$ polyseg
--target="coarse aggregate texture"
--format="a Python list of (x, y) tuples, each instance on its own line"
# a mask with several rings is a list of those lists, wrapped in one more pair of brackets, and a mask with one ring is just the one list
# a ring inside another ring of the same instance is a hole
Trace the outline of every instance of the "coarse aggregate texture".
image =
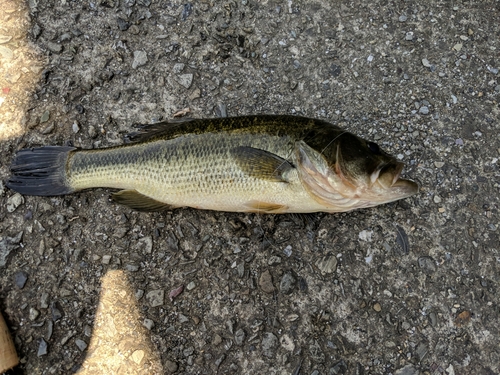
[[(425, 1), (285, 1), (43, 0), (0, 0), (0, 206), (0, 310), (12, 332), (21, 361), (18, 374), (99, 373), (95, 365), (116, 352), (99, 347), (116, 338), (123, 373), (234, 374), (500, 374), (500, 236), (500, 106), (500, 1)], [(170, 212), (138, 213), (110, 202), (110, 190), (100, 189), (54, 198), (20, 196), (4, 187), (14, 152), (22, 147), (71, 144), (85, 149), (120, 144), (134, 123), (149, 123), (168, 118), (188, 107), (193, 118), (264, 113), (300, 115), (328, 120), (375, 142), (407, 164), (404, 174), (420, 182), (420, 194), (400, 202), (344, 214), (317, 214), (305, 216), (240, 214), (182, 209)], [(122, 270), (124, 275), (116, 289), (101, 286), (102, 278), (112, 270)], [(108, 306), (112, 296), (99, 297), (105, 290), (118, 293), (117, 306)], [(129, 331), (122, 327), (135, 313)], [(139, 337), (137, 349), (128, 338)]]

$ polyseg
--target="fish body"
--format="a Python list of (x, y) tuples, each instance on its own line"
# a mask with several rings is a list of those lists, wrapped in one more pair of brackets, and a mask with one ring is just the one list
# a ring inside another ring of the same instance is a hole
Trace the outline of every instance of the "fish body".
[(224, 211), (273, 213), (338, 212), (373, 206), (407, 197), (419, 191), (415, 182), (398, 178), (403, 165), (384, 152), (375, 144), (364, 140), (328, 122), (295, 116), (271, 115), (261, 115), (214, 119), (193, 119), (148, 125), (128, 136), (132, 143), (104, 149), (86, 150), (53, 146), (18, 151), (11, 167), (12, 175), (6, 186), (23, 194), (34, 195), (60, 195), (97, 187), (122, 189), (113, 195), (113, 200), (139, 210), (156, 210), (165, 208), (186, 207)]

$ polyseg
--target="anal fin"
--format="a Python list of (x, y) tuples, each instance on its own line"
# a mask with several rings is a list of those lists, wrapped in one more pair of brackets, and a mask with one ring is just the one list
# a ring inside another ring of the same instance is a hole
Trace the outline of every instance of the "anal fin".
[(157, 211), (170, 209), (177, 208), (170, 205), (156, 200), (147, 196), (142, 194), (135, 190), (122, 190), (118, 192), (111, 195), (114, 202), (121, 204), (138, 211)]

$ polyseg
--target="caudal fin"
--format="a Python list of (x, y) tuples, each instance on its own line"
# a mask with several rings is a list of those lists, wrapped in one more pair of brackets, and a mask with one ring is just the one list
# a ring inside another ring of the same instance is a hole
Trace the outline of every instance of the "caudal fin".
[(61, 195), (67, 194), (73, 192), (72, 188), (68, 186), (66, 176), (66, 166), (69, 154), (77, 148), (72, 147), (55, 146), (47, 146), (38, 148), (24, 149), (17, 152), (10, 168), (11, 172), (11, 176), (5, 186), (24, 195), (48, 196)]

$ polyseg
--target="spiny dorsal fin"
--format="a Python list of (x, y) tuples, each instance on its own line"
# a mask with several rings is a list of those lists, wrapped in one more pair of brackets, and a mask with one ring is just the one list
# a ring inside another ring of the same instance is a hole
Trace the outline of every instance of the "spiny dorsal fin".
[(285, 174), (295, 167), (290, 162), (284, 159), (279, 156), (264, 150), (243, 146), (234, 148), (231, 152), (232, 155), (241, 169), (250, 176), (261, 179), (265, 179), (277, 182), (288, 182)]
[(140, 124), (134, 126), (137, 130), (126, 135), (125, 136), (126, 141), (133, 142), (141, 142), (160, 137), (164, 137), (168, 139), (174, 138), (185, 131), (186, 124), (196, 121), (194, 118), (182, 118), (180, 119), (176, 119), (150, 124)]
[(138, 211), (157, 211), (171, 209), (177, 208), (170, 205), (156, 200), (140, 193), (135, 190), (122, 190), (112, 195), (112, 199), (117, 203), (121, 204)]

